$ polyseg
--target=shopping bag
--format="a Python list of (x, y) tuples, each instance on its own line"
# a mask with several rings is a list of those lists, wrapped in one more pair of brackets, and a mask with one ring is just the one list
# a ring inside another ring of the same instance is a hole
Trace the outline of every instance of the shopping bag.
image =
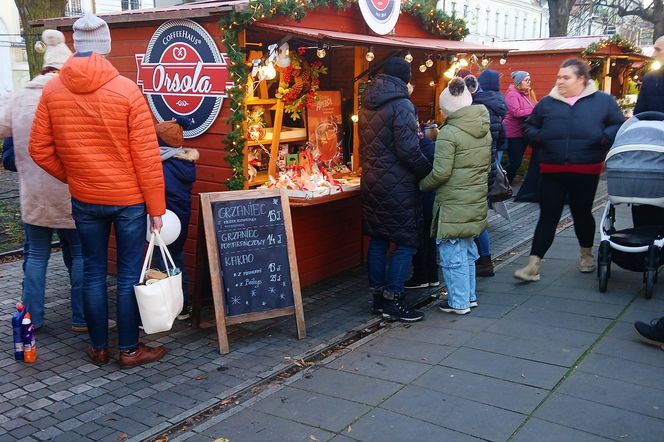
[[(182, 273), (177, 269), (165, 243), (158, 232), (152, 232), (138, 284), (134, 285), (134, 290), (144, 330), (148, 334), (161, 332), (170, 330), (176, 318), (182, 310), (183, 304)], [(166, 277), (162, 279), (151, 279), (146, 276), (154, 251), (155, 243), (159, 246), (166, 269)]]
[(493, 203), (500, 202), (510, 199), (512, 196), (512, 189), (506, 175), (505, 171), (499, 162), (495, 162), (496, 171), (494, 180), (488, 191), (488, 200)]

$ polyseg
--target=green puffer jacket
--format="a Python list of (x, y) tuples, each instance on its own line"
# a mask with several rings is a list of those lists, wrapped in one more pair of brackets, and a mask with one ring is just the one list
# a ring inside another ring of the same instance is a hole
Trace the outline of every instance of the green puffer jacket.
[(472, 105), (460, 109), (449, 115), (437, 138), (432, 172), (420, 181), (420, 190), (424, 192), (436, 190), (431, 234), (438, 239), (470, 238), (478, 235), (487, 228), (487, 180), (490, 167), (491, 151), (490, 116), (484, 105)]

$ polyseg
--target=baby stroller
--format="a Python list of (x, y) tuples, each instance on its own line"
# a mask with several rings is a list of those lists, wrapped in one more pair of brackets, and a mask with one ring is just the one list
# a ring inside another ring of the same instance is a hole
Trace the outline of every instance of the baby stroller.
[(643, 272), (643, 280), (646, 285), (645, 298), (652, 297), (659, 267), (664, 263), (664, 225), (643, 226), (620, 230), (614, 229), (615, 217), (615, 205), (627, 203), (632, 204), (643, 204), (664, 207), (664, 113), (656, 112), (645, 112), (632, 117), (622, 125), (616, 136), (614, 144), (608, 154), (606, 160), (607, 179), (609, 200), (604, 210), (599, 229), (601, 239), (598, 255), (598, 267), (599, 289), (602, 294), (606, 291), (611, 272), (611, 263), (615, 262), (621, 268), (632, 271)]

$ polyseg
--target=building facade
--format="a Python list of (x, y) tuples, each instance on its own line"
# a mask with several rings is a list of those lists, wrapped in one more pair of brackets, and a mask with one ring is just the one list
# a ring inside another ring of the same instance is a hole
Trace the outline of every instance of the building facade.
[(548, 10), (546, 1), (532, 0), (438, 0), (437, 8), (464, 19), (467, 23), (470, 33), (464, 40), (486, 44), (501, 40), (543, 38), (548, 37)]
[(29, 80), (29, 73), (27, 59), (25, 51), (25, 44), (21, 35), (21, 26), (18, 11), (13, 1), (2, 1), (0, 4), (0, 60), (3, 60), (0, 64), (0, 94), (9, 91), (11, 91), (19, 87)]

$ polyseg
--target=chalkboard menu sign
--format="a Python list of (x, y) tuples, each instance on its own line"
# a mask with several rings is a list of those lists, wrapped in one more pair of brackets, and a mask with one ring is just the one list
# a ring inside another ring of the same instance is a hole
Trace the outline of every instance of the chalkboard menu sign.
[(212, 209), (220, 263), (225, 290), (226, 315), (230, 316), (252, 312), (256, 312), (286, 307), (293, 305), (293, 297), (285, 226), (279, 197), (260, 198), (231, 201), (220, 201), (212, 203)]
[(300, 339), (305, 336), (304, 321), (288, 200), (284, 190), (266, 189), (229, 192), (206, 193), (200, 194), (202, 211), (218, 333), (220, 340), (220, 352), (225, 353), (229, 352), (226, 331), (227, 325), (295, 314)]

